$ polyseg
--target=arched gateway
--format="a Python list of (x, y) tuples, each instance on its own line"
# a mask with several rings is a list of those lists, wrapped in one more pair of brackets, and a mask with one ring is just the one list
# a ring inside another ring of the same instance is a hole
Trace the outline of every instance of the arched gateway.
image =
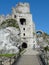
[(27, 48), (27, 44), (28, 43), (24, 42), (23, 41), (22, 48)]

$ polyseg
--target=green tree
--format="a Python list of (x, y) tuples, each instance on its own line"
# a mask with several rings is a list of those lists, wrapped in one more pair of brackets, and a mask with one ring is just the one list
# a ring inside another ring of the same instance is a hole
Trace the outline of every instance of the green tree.
[(4, 21), (0, 24), (0, 28), (12, 27), (20, 28), (19, 27), (18, 22), (14, 19), (8, 19)]

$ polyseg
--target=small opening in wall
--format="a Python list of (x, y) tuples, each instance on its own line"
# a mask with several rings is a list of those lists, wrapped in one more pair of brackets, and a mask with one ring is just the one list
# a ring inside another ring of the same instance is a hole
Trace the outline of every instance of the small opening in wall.
[(16, 18), (16, 15), (14, 15), (14, 18)]
[(25, 36), (25, 33), (22, 34)]
[(25, 30), (25, 28), (22, 29)]
[(21, 25), (26, 25), (26, 19), (22, 18), (20, 20)]

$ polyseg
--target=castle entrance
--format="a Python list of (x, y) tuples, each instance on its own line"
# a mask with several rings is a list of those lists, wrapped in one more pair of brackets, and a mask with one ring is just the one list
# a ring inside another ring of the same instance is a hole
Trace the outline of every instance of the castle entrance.
[(27, 43), (23, 42), (22, 44), (22, 48), (27, 48)]

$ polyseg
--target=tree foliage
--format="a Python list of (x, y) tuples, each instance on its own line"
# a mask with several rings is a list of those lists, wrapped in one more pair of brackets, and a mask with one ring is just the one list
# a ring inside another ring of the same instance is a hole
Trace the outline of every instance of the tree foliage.
[(0, 24), (0, 28), (12, 27), (20, 28), (19, 27), (18, 22), (14, 19), (8, 19), (4, 21)]

